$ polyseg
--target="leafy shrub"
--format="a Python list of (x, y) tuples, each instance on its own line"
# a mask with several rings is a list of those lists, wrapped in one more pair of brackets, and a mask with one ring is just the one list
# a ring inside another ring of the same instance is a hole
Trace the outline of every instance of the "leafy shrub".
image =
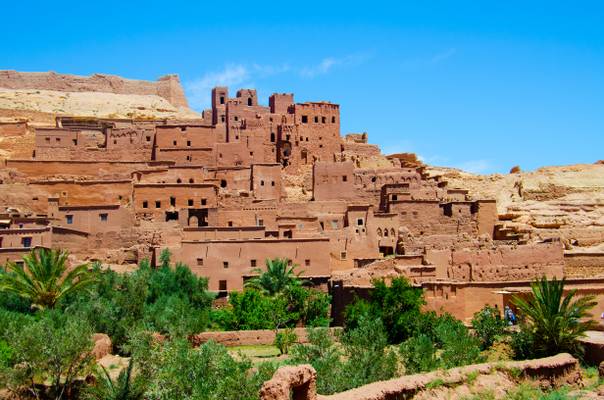
[(420, 309), (424, 302), (422, 289), (411, 286), (405, 277), (394, 278), (389, 286), (382, 280), (377, 280), (372, 283), (374, 287), (367, 305), (362, 302), (348, 307), (346, 311), (346, 329), (354, 329), (359, 323), (359, 319), (369, 315), (380, 318), (384, 324), (390, 343), (400, 343), (413, 335), (417, 330), (416, 326), (422, 315)]
[(290, 347), (299, 339), (293, 330), (289, 328), (283, 330), (276, 333), (275, 337), (274, 344), (279, 350), (281, 354), (288, 354)]
[(501, 317), (499, 310), (493, 307), (487, 305), (481, 310), (474, 314), (472, 321), (472, 325), (475, 330), (476, 334), (480, 341), (481, 349), (485, 350), (491, 347), (496, 339), (505, 334), (506, 323)]
[(357, 328), (349, 331), (342, 337), (342, 344), (341, 348), (335, 343), (328, 330), (320, 328), (308, 330), (309, 344), (293, 346), (291, 353), (291, 362), (295, 364), (306, 363), (311, 364), (317, 372), (317, 391), (322, 394), (330, 394), (343, 391), (376, 381), (388, 379), (394, 377), (397, 371), (397, 359), (395, 354), (388, 349), (387, 336), (381, 320), (362, 317)]
[(152, 340), (148, 335), (140, 334), (131, 342), (131, 348), (134, 358), (141, 367), (138, 371), (140, 378), (145, 380), (147, 388), (144, 397), (150, 399), (256, 399), (259, 388), (264, 381), (270, 379), (277, 366), (270, 364), (262, 364), (253, 370), (251, 361), (246, 359), (236, 360), (229, 355), (225, 347), (208, 341), (195, 350), (185, 339), (169, 340), (160, 345)]
[(14, 352), (14, 350), (9, 346), (7, 342), (0, 340), (0, 368), (10, 366), (12, 357)]
[(17, 330), (10, 332), (10, 343), (13, 350), (12, 355), (12, 367), (4, 370), (0, 377), (2, 381), (0, 385), (16, 390), (20, 386), (28, 386), (31, 393), (38, 393), (39, 388), (35, 383), (47, 382), (48, 386), (47, 396), (51, 396), (57, 399), (66, 398), (73, 389), (74, 382), (77, 377), (85, 375), (90, 370), (93, 360), (91, 353), (92, 345), (91, 337), (92, 331), (86, 321), (55, 312), (44, 312), (38, 320), (31, 321)]
[(437, 350), (433, 342), (430, 337), (424, 334), (420, 334), (409, 339), (402, 344), (400, 350), (405, 367), (405, 372), (408, 374), (412, 374), (430, 371), (437, 369), (439, 365), (439, 360), (436, 355)]
[(463, 324), (447, 313), (429, 322), (434, 325), (432, 331), (412, 337), (403, 343), (399, 349), (407, 373), (425, 372), (439, 368), (449, 368), (466, 365), (482, 361), (478, 339), (472, 336)]

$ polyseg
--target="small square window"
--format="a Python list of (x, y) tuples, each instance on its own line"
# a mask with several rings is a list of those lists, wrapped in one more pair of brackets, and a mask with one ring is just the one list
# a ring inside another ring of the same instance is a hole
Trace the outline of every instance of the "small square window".
[(342, 180), (343, 182), (347, 182), (347, 177), (345, 174), (343, 177), (342, 175)]
[(258, 226), (264, 226), (264, 222), (263, 219), (258, 219)]
[(305, 266), (308, 267), (311, 265), (311, 261), (310, 259), (306, 259), (305, 262)]
[(257, 261), (256, 259), (252, 259), (250, 262), (250, 264), (252, 268), (256, 268), (257, 266)]
[(264, 180), (261, 180), (260, 185), (263, 186), (264, 186)]
[(227, 289), (227, 281), (225, 280), (219, 280), (219, 291), (226, 291)]
[(187, 141), (187, 146), (190, 147), (191, 145), (191, 141), (189, 141), (191, 140)]
[(151, 137), (150, 136), (146, 136), (146, 141), (149, 142), (151, 141)]
[(188, 199), (188, 206), (191, 207), (194, 205), (194, 200), (192, 199)]
[(334, 123), (336, 122), (336, 120), (335, 116), (332, 116), (332, 118), (331, 122)]
[(155, 201), (155, 207), (157, 208), (161, 208), (161, 201)]
[(314, 117), (314, 122), (317, 123), (318, 123), (319, 120), (317, 116)]
[(107, 222), (108, 220), (108, 214), (106, 213), (100, 213), (99, 215), (101, 223), (102, 222)]
[(304, 115), (301, 118), (301, 122), (303, 123), (307, 123), (308, 121), (308, 116)]
[(322, 117), (322, 123), (326, 123), (326, 117)]
[(148, 208), (148, 201), (143, 201), (142, 204), (142, 208), (146, 208), (144, 209)]
[(357, 225), (359, 226), (363, 226), (364, 222), (362, 218), (358, 218), (357, 221)]
[(175, 139), (173, 142), (174, 147), (175, 146), (177, 145), (177, 141)]
[(341, 260), (345, 260), (347, 256), (347, 253), (345, 252), (341, 252), (340, 256)]
[(225, 261), (223, 263), (223, 268), (229, 268), (229, 262)]
[(203, 266), (204, 264), (204, 259), (202, 258), (197, 258), (196, 261), (197, 261), (197, 265), (199, 266)]
[(73, 215), (66, 215), (66, 223), (69, 224), (73, 224)]
[(228, 226), (231, 227), (233, 226), (233, 222), (232, 221), (228, 221)]
[(201, 205), (206, 205), (207, 203), (207, 199), (201, 199)]
[(23, 237), (21, 240), (23, 248), (24, 247), (31, 247), (32, 243), (32, 238), (30, 237)]

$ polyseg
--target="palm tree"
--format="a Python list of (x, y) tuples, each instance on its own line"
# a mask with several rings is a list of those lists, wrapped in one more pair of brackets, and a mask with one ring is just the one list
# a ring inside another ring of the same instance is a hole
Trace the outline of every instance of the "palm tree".
[(89, 271), (87, 264), (80, 265), (66, 273), (68, 253), (64, 251), (40, 248), (33, 250), (23, 257), (25, 266), (16, 264), (12, 262), (7, 263), (7, 272), (0, 274), (0, 291), (10, 292), (28, 300), (32, 303), (32, 307), (42, 309), (54, 307), (60, 299), (71, 293), (87, 288), (96, 282), (97, 275)]
[(266, 272), (259, 268), (252, 270), (259, 275), (246, 281), (245, 286), (260, 290), (271, 296), (283, 292), (287, 289), (292, 287), (301, 285), (303, 283), (298, 276), (303, 272), (294, 273), (294, 271), (297, 265), (290, 265), (290, 260), (283, 258), (277, 258), (272, 260), (267, 258), (266, 263)]
[(576, 289), (570, 290), (564, 295), (565, 280), (554, 279), (549, 281), (545, 276), (531, 284), (532, 296), (525, 298), (515, 296), (512, 301), (517, 306), (525, 324), (523, 328), (528, 330), (532, 337), (537, 354), (546, 356), (564, 352), (568, 352), (580, 355), (582, 348), (577, 340), (584, 335), (586, 331), (594, 328), (597, 324), (591, 318), (589, 310), (597, 304), (594, 296), (588, 296), (576, 297)]

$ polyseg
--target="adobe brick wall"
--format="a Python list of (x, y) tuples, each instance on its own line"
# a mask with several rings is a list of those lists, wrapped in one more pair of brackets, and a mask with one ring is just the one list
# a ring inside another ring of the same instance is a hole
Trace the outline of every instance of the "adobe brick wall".
[(464, 384), (470, 374), (487, 375), (497, 371), (512, 372), (521, 379), (528, 379), (536, 380), (545, 386), (552, 387), (558, 387), (569, 384), (577, 384), (581, 382), (581, 377), (578, 360), (566, 353), (562, 353), (555, 356), (541, 359), (500, 363), (487, 363), (422, 374), (410, 375), (386, 381), (375, 382), (358, 388), (328, 396), (316, 395), (316, 373), (310, 365), (302, 365), (294, 367), (282, 367), (275, 374), (272, 379), (264, 383), (260, 391), (260, 400), (289, 400), (292, 393), (295, 400), (382, 400), (400, 398), (410, 398), (425, 389), (432, 382), (438, 379), (443, 381), (444, 385), (451, 386)]
[(3, 69), (0, 73), (0, 87), (8, 89), (34, 89), (73, 92), (104, 92), (117, 94), (146, 95), (156, 95), (164, 98), (176, 107), (189, 107), (178, 76), (174, 75), (161, 76), (156, 82), (126, 79), (117, 76), (101, 74), (96, 74), (89, 76), (82, 76), (63, 74), (58, 74), (54, 72), (20, 72)]
[[(229, 331), (205, 332), (194, 335), (191, 339), (195, 346), (211, 340), (217, 343), (230, 347), (235, 346), (258, 345), (272, 345), (275, 338), (275, 331), (271, 330), (247, 330), (243, 331)], [(297, 343), (308, 343), (307, 331), (306, 328), (294, 328), (294, 332), (298, 338)], [(333, 335), (341, 331), (341, 328), (328, 328)]]

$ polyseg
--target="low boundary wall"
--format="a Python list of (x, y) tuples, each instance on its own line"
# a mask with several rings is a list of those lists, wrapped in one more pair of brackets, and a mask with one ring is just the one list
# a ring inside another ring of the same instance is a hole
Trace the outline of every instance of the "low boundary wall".
[(368, 400), (409, 399), (419, 392), (426, 389), (428, 385), (438, 379), (442, 381), (444, 385), (460, 385), (466, 382), (469, 374), (476, 374), (485, 375), (495, 371), (507, 371), (519, 379), (528, 378), (540, 381), (543, 386), (556, 387), (568, 384), (580, 383), (581, 377), (578, 360), (565, 352), (552, 357), (532, 360), (481, 364), (466, 366), (443, 371), (438, 371), (422, 374), (410, 375), (386, 381), (375, 382), (358, 388), (328, 396), (316, 395), (316, 371), (309, 365), (279, 368), (271, 380), (264, 383), (260, 391), (260, 400), (288, 400), (292, 398), (296, 400)]
[[(211, 340), (228, 347), (252, 345), (272, 345), (275, 339), (275, 330), (243, 330), (241, 331), (227, 331), (205, 332), (194, 335), (189, 339), (195, 347)], [(294, 328), (293, 330), (298, 338), (297, 343), (308, 343), (307, 328)], [(333, 335), (338, 334), (343, 328), (333, 327), (335, 328), (328, 328)]]

